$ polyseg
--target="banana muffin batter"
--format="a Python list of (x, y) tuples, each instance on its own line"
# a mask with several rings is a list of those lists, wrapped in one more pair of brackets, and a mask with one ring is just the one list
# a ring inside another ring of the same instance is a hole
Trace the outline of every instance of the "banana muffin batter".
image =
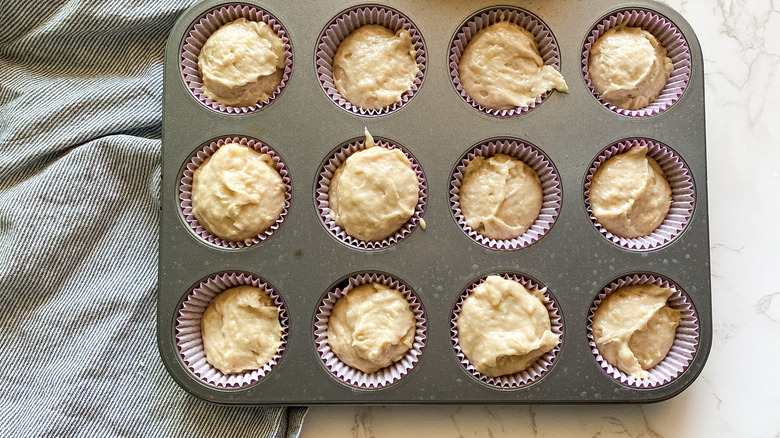
[(270, 361), (281, 346), (282, 328), (279, 319), (279, 309), (262, 289), (251, 286), (238, 286), (224, 291), (217, 295), (208, 306), (202, 317), (201, 326), (202, 341), (207, 362), (225, 374), (260, 369)]
[(403, 94), (410, 90), (419, 71), (416, 59), (416, 51), (412, 44), (411, 36), (407, 30), (401, 29), (394, 33), (383, 26), (375, 25), (364, 25), (356, 30), (341, 42), (334, 57), (333, 66), (333, 73), (335, 85), (341, 96), (357, 107), (370, 110), (381, 109), (400, 101)]
[(331, 350), (346, 364), (367, 373), (373, 373), (401, 359), (412, 348), (416, 326), (416, 319), (409, 302), (401, 292), (380, 283), (371, 283), (356, 287), (343, 296), (335, 303), (328, 321), (327, 337)]
[(463, 53), (458, 66), (460, 81), (467, 94), (478, 104), (486, 108), (497, 110), (506, 110), (528, 106), (544, 93), (554, 90), (568, 92), (568, 87), (561, 73), (543, 62), (532, 34), (516, 24), (506, 21), (500, 21), (481, 30), (471, 39)]
[(245, 107), (268, 101), (281, 83), (283, 70), (286, 62), (286, 52), (281, 38), (265, 22), (256, 22), (240, 18), (222, 26), (211, 35), (203, 46), (198, 58), (198, 65), (202, 81), (202, 90), (207, 97), (221, 104), (236, 107)]
[(245, 241), (263, 232), (276, 222), (284, 208), (285, 185), (270, 155), (260, 153), (249, 147), (234, 143), (230, 143), (222, 146), (194, 171), (191, 196), (193, 216), (209, 231), (222, 239), (232, 241)]
[(622, 109), (633, 110), (644, 108), (655, 101), (666, 85), (674, 68), (671, 59), (666, 56), (667, 51), (652, 34), (640, 28), (625, 27), (621, 26), (609, 30), (599, 38), (591, 48), (588, 67), (590, 80), (595, 90), (605, 101)]
[(595, 343), (601, 355), (607, 362), (637, 379), (647, 379), (650, 375), (647, 371), (662, 361), (668, 353), (674, 342), (676, 330), (680, 322), (680, 312), (665, 304), (674, 291), (651, 284), (639, 285), (625, 286), (609, 294), (601, 303), (595, 311), (592, 328)]
[(559, 341), (558, 336), (552, 333), (549, 313), (544, 304), (546, 298), (542, 291), (529, 291), (520, 283), (492, 274), (470, 294), (464, 301), (457, 319), (458, 342), (464, 354), (479, 372), (486, 376), (495, 377), (512, 374), (522, 371), (534, 364), (541, 356), (555, 348)]
[(460, 205), (467, 225), (482, 235), (494, 239), (511, 239), (521, 235), (535, 222), (541, 210), (543, 195), (541, 183), (534, 170), (518, 159), (502, 154), (498, 154), (488, 158), (476, 157), (468, 163), (460, 190)]

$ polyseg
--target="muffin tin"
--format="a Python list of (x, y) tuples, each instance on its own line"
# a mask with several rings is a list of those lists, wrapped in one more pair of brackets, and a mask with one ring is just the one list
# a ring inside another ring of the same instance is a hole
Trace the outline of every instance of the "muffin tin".
[[(190, 55), (182, 56), (187, 36), (204, 15), (235, 3), (207, 0), (187, 10), (173, 27), (165, 50), (157, 340), (163, 362), (173, 378), (192, 395), (217, 403), (243, 405), (443, 403), (552, 403), (653, 402), (676, 396), (694, 381), (707, 361), (712, 339), (706, 172), (703, 63), (699, 42), (689, 24), (670, 7), (650, 1), (586, 0), (575, 2), (536, 0), (495, 4), (485, 1), (426, 3), (398, 0), (369, 4), (345, 0), (309, 3), (298, 0), (286, 2), (247, 1), (240, 4), (274, 19), (284, 31), (292, 58), (285, 71), (288, 77), (271, 104), (244, 111), (229, 111), (199, 99), (187, 85), (193, 81)], [(493, 273), (523, 278), (546, 287), (555, 301), (562, 325), (562, 341), (547, 371), (521, 385), (495, 385), (473, 374), (459, 358), (450, 323), (462, 294), (474, 283)], [(424, 325), (416, 363), (405, 375), (380, 388), (350, 384), (330, 370), (318, 351), (317, 312), (330, 292), (346, 286), (349, 276), (398, 279), (418, 298)], [(329, 230), (321, 214), (318, 192), (323, 167), (340, 148), (362, 139), (364, 126), (377, 138), (401, 147), (418, 162), (425, 185), (425, 203), (420, 213), (426, 226), (415, 226), (397, 243), (376, 248), (345, 243)], [(462, 27), (487, 9), (520, 9), (548, 28), (557, 49), (556, 62), (569, 86), (569, 94), (553, 92), (531, 110), (510, 114), (487, 114), (462, 97), (451, 75), (451, 47)], [(626, 247), (601, 234), (586, 208), (587, 173), (609, 146), (645, 138), (672, 150), (687, 170), (694, 187), (684, 229), (664, 243), (648, 249)], [(248, 245), (221, 245), (193, 226), (181, 197), (182, 181), (198, 152), (227, 137), (258, 141), (272, 150), (284, 164), (291, 189), (288, 212), (272, 233)], [(491, 141), (534, 146), (548, 161), (558, 180), (558, 204), (545, 232), (516, 248), (481, 243), (459, 226), (452, 202), (453, 177), (470, 151)], [(664, 17), (681, 32), (690, 53), (686, 88), (670, 107), (652, 115), (620, 114), (603, 105), (589, 89), (582, 69), (588, 38), (607, 17), (624, 10), (645, 10)], [(351, 9), (383, 8), (399, 14), (419, 33), (425, 68), (417, 90), (390, 113), (353, 111), (326, 94), (316, 54), (325, 30)], [(597, 350), (590, 344), (588, 328), (593, 306), (614, 283), (626, 278), (662, 278), (681, 292), (695, 323), (684, 334), (694, 350), (675, 358), (683, 372), (650, 388), (635, 385), (600, 364)], [(272, 364), (248, 379), (222, 379), (193, 364), (199, 361), (176, 328), (186, 303), (208, 278), (248, 279), (271, 287), (284, 311), (285, 343)]]

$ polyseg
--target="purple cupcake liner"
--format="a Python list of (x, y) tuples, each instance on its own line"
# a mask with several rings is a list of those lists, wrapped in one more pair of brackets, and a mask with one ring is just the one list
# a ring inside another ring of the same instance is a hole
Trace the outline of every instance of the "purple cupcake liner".
[(560, 70), (558, 48), (550, 30), (542, 21), (523, 9), (508, 7), (502, 7), (479, 11), (466, 21), (454, 37), (450, 45), (449, 56), (449, 71), (451, 80), (456, 90), (463, 99), (473, 107), (486, 114), (497, 117), (505, 118), (523, 114), (532, 110), (541, 104), (549, 96), (549, 92), (543, 94), (528, 106), (506, 110), (490, 109), (476, 103), (463, 88), (459, 76), (459, 65), (462, 54), (473, 37), (481, 30), (500, 21), (506, 21), (516, 24), (532, 34), (544, 64)]
[[(603, 105), (614, 112), (628, 117), (645, 117), (657, 115), (669, 108), (681, 97), (690, 79), (691, 71), (691, 57), (687, 42), (682, 34), (670, 20), (654, 12), (640, 9), (629, 9), (613, 13), (602, 20), (592, 29), (584, 45), (582, 59), (582, 70), (586, 84), (598, 101)], [(667, 56), (672, 60), (674, 68), (666, 85), (658, 98), (647, 107), (636, 110), (621, 109), (607, 102), (598, 95), (590, 80), (588, 68), (591, 46), (607, 31), (620, 25), (642, 28), (653, 35), (667, 51)]]
[[(228, 136), (211, 141), (196, 152), (191, 158), (184, 168), (180, 178), (179, 193), (179, 205), (185, 221), (198, 237), (213, 245), (229, 249), (242, 248), (258, 244), (273, 235), (286, 219), (291, 203), (292, 192), (291, 181), (286, 165), (279, 155), (272, 149), (259, 140), (246, 137), (234, 137)], [(284, 207), (279, 217), (273, 225), (253, 238), (243, 241), (235, 241), (225, 240), (215, 235), (198, 222), (192, 212), (192, 202), (191, 195), (194, 172), (224, 144), (235, 143), (246, 146), (260, 153), (269, 155), (275, 164), (275, 168), (282, 178), (285, 188)]]
[[(648, 389), (656, 388), (669, 383), (681, 375), (690, 365), (696, 352), (699, 340), (699, 321), (695, 308), (684, 290), (670, 280), (658, 274), (628, 274), (613, 280), (609, 285), (602, 289), (594, 300), (589, 310), (587, 333), (590, 347), (598, 363), (606, 373), (623, 384), (637, 388)], [(672, 289), (673, 293), (666, 303), (671, 307), (681, 312), (681, 321), (676, 331), (675, 340), (669, 352), (661, 362), (648, 371), (651, 377), (644, 379), (637, 379), (625, 373), (606, 361), (600, 354), (595, 342), (592, 330), (593, 318), (595, 312), (605, 297), (621, 287), (641, 284), (654, 284), (663, 288)]]
[[(424, 349), (427, 335), (427, 325), (426, 316), (419, 299), (412, 289), (398, 279), (388, 275), (373, 273), (363, 273), (349, 277), (347, 285), (343, 288), (336, 288), (328, 292), (324, 299), (319, 304), (315, 320), (314, 328), (315, 342), (318, 353), (323, 363), (330, 372), (339, 379), (348, 384), (363, 389), (380, 389), (395, 383), (406, 375), (416, 366)], [(333, 307), (338, 300), (356, 287), (372, 283), (380, 283), (401, 292), (409, 302), (416, 318), (416, 329), (413, 344), (404, 357), (392, 364), (373, 373), (367, 373), (343, 363), (331, 349), (328, 343), (327, 333), (328, 323)]]
[[(292, 47), (286, 30), (278, 20), (268, 12), (254, 6), (242, 5), (230, 5), (219, 7), (206, 13), (195, 23), (186, 36), (182, 49), (181, 58), (181, 66), (184, 80), (188, 88), (199, 101), (210, 108), (228, 114), (247, 114), (264, 108), (272, 103), (282, 93), (292, 73)], [(198, 63), (198, 57), (203, 46), (210, 36), (222, 26), (243, 17), (250, 21), (263, 22), (270, 26), (278, 36), (282, 39), (286, 53), (286, 60), (280, 84), (268, 100), (248, 107), (234, 107), (221, 104), (209, 98), (201, 91), (202, 83)]]
[[(518, 140), (510, 139), (500, 139), (485, 142), (471, 149), (461, 160), (455, 169), (450, 182), (450, 205), (456, 221), (461, 228), (469, 237), (485, 247), (500, 250), (515, 250), (527, 247), (544, 237), (554, 224), (560, 211), (561, 205), (561, 185), (559, 177), (554, 167), (548, 158), (536, 147)], [(526, 232), (516, 238), (502, 240), (492, 239), (482, 235), (466, 224), (466, 220), (460, 208), (460, 190), (468, 163), (476, 157), (488, 158), (497, 154), (505, 154), (520, 160), (533, 169), (539, 178), (542, 186), (543, 201), (539, 216)]]
[(536, 362), (528, 368), (519, 372), (505, 376), (493, 377), (486, 376), (479, 372), (463, 353), (459, 344), (458, 323), (457, 321), (463, 304), (466, 298), (472, 294), (475, 288), (483, 283), (489, 275), (484, 276), (470, 285), (460, 296), (454, 308), (450, 324), (451, 339), (456, 354), (461, 364), (479, 381), (500, 389), (514, 389), (522, 387), (537, 381), (546, 375), (554, 363), (560, 351), (564, 336), (562, 317), (556, 301), (552, 294), (542, 285), (531, 279), (520, 274), (508, 273), (498, 274), (505, 279), (515, 281), (521, 284), (530, 291), (542, 291), (547, 300), (543, 303), (548, 311), (551, 325), (551, 332), (559, 337), (559, 343), (550, 351), (541, 356)]
[[(670, 147), (652, 140), (639, 138), (623, 140), (610, 146), (600, 153), (592, 163), (586, 175), (584, 189), (584, 200), (586, 208), (591, 220), (601, 234), (615, 244), (630, 250), (648, 250), (660, 248), (674, 240), (682, 231), (689, 221), (693, 213), (695, 198), (695, 189), (691, 173), (686, 164)], [(636, 238), (627, 238), (616, 236), (602, 226), (595, 217), (591, 207), (589, 193), (591, 181), (598, 168), (610, 158), (625, 152), (630, 148), (644, 146), (648, 148), (647, 156), (652, 157), (659, 165), (663, 171), (672, 191), (672, 200), (669, 212), (663, 222), (649, 235)]]
[[(388, 114), (401, 108), (414, 96), (421, 85), (425, 74), (427, 63), (427, 57), (424, 43), (419, 31), (409, 19), (400, 13), (387, 7), (372, 7), (357, 7), (343, 12), (326, 27), (318, 42), (315, 57), (318, 78), (321, 86), (330, 99), (344, 110), (363, 116), (378, 116)], [(354, 105), (341, 96), (335, 84), (333, 76), (333, 62), (338, 48), (342, 41), (359, 28), (368, 24), (381, 25), (394, 32), (404, 29), (410, 33), (412, 44), (417, 54), (416, 59), (418, 68), (418, 72), (410, 90), (403, 94), (400, 101), (381, 109), (364, 109)]]
[[(277, 291), (269, 284), (262, 279), (253, 275), (239, 272), (230, 272), (213, 275), (202, 281), (189, 292), (178, 311), (175, 323), (175, 339), (178, 352), (186, 367), (198, 378), (209, 384), (222, 388), (241, 388), (257, 382), (274, 369), (284, 353), (289, 335), (289, 317), (284, 303)], [(202, 342), (201, 324), (202, 316), (213, 299), (220, 293), (228, 289), (244, 285), (257, 287), (263, 290), (279, 308), (279, 318), (282, 328), (281, 345), (271, 360), (260, 369), (234, 374), (224, 374), (207, 362)]]
[(419, 187), (418, 203), (412, 216), (403, 226), (392, 235), (380, 241), (368, 241), (360, 240), (351, 236), (343, 229), (335, 223), (331, 215), (329, 200), (329, 190), (331, 179), (338, 168), (354, 153), (365, 149), (365, 140), (355, 140), (338, 150), (329, 157), (319, 174), (315, 196), (320, 217), (327, 229), (337, 238), (349, 246), (360, 249), (380, 249), (394, 245), (407, 236), (420, 224), (425, 208), (427, 197), (427, 189), (425, 177), (421, 167), (414, 157), (402, 147), (381, 139), (375, 139), (375, 147), (382, 147), (386, 149), (400, 149), (410, 162), (417, 176)]

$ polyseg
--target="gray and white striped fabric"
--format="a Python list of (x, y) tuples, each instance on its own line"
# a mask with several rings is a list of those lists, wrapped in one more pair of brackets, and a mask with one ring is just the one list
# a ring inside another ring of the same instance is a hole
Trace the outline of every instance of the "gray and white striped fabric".
[(155, 320), (163, 46), (170, 27), (192, 0), (167, 1), (75, 0), (40, 1), (2, 0), (0, 4), (0, 348), (0, 436), (207, 436), (298, 437), (306, 408), (232, 408), (212, 405), (190, 397), (169, 378), (159, 358), (155, 338)]

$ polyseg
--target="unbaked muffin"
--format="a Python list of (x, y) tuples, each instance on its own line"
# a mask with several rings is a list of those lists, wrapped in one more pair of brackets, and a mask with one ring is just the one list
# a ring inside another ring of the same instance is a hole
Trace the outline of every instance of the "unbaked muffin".
[(551, 66), (544, 64), (532, 34), (516, 24), (506, 21), (500, 21), (481, 30), (470, 40), (461, 57), (458, 67), (460, 81), (466, 93), (478, 104), (486, 108), (496, 110), (507, 110), (525, 107), (532, 103), (540, 96), (549, 91), (555, 90), (567, 92), (568, 88), (562, 75)]
[(680, 312), (668, 306), (667, 301), (673, 293), (671, 289), (663, 288), (653, 284), (640, 284), (621, 287), (605, 297), (594, 312), (592, 328), (593, 337), (600, 354), (607, 362), (637, 379), (644, 379), (650, 376), (647, 371), (662, 361), (672, 347), (681, 318)]
[(674, 68), (672, 60), (666, 56), (668, 52), (651, 33), (640, 28), (620, 26), (608, 31), (599, 37), (591, 48), (588, 63), (588, 72), (591, 83), (599, 96), (607, 102), (619, 108), (630, 110), (636, 110), (646, 107), (655, 101), (666, 85)]
[(523, 234), (536, 220), (541, 210), (543, 198), (542, 185), (534, 170), (520, 160), (504, 154), (497, 154), (489, 158), (475, 157), (467, 165), (460, 189), (460, 207), (468, 226), (486, 237), (494, 239), (512, 239)]
[(410, 33), (402, 28), (395, 33), (381, 25), (364, 25), (353, 32), (339, 44), (333, 63), (333, 74), (335, 85), (342, 97), (357, 107), (370, 110), (382, 109), (400, 101), (404, 93), (411, 89), (419, 70), (416, 59), (416, 51), (413, 46)]
[(368, 283), (354, 288), (336, 302), (328, 319), (327, 336), (329, 346), (343, 363), (366, 373), (373, 373), (401, 359), (412, 348), (416, 327), (416, 318), (406, 297), (399, 291), (380, 283)]
[(282, 40), (269, 25), (263, 22), (250, 21), (244, 18), (240, 18), (217, 29), (205, 42), (198, 57), (198, 67), (202, 82), (202, 91), (209, 98), (223, 105), (237, 107), (245, 107), (268, 101), (281, 83), (287, 54)]
[(220, 147), (194, 171), (191, 196), (193, 214), (200, 224), (213, 234), (224, 240), (233, 241), (245, 241), (265, 231), (278, 220), (284, 208), (286, 187), (270, 156), (256, 151), (252, 148), (235, 143), (229, 143)]
[(544, 304), (546, 298), (543, 291), (530, 291), (517, 281), (506, 279), (496, 275), (491, 275), (470, 294), (463, 302), (457, 318), (457, 330), (458, 342), (463, 353), (476, 370), (488, 377), (496, 377), (521, 372), (537, 362), (539, 358), (556, 347), (560, 339), (551, 330), (550, 314)]
[(225, 374), (236, 373), (251, 370), (259, 369), (268, 363), (277, 352), (282, 342), (282, 328), (279, 319), (279, 309), (261, 288), (250, 286), (238, 286), (226, 290), (215, 296), (202, 316), (201, 331), (203, 346), (207, 362)]
[(413, 216), (419, 199), (419, 181), (410, 161), (400, 149), (389, 149), (374, 145), (373, 139), (366, 129), (366, 148), (350, 155), (336, 170), (331, 180), (328, 192), (329, 205), (333, 221), (347, 233), (354, 238), (366, 241), (380, 241), (392, 235)]
[(663, 171), (657, 162), (647, 154), (648, 150), (647, 146), (635, 146), (618, 155), (612, 157), (598, 167), (591, 181), (589, 191), (589, 202), (593, 214), (601, 226), (618, 237), (633, 238), (649, 235), (663, 222), (669, 211), (672, 200), (672, 191)]

